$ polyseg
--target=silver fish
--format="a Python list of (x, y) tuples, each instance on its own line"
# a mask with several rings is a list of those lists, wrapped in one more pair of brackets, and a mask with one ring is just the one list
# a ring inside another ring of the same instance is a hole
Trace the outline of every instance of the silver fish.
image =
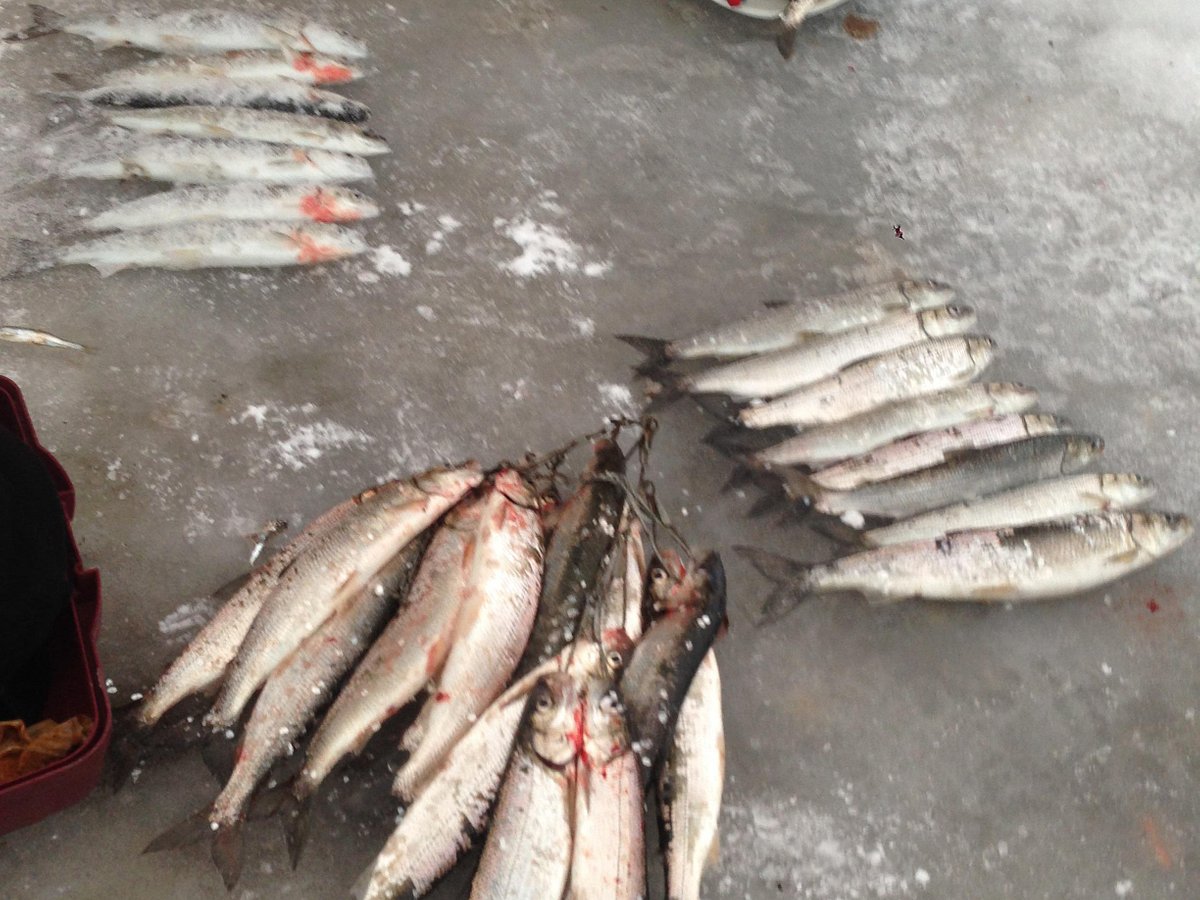
[(249, 14), (229, 11), (192, 10), (157, 13), (130, 12), (68, 17), (38, 4), (29, 4), (34, 22), (29, 28), (4, 36), (5, 42), (23, 41), (58, 33), (67, 33), (87, 38), (100, 48), (135, 47), (166, 54), (189, 55), (203, 53), (280, 48), (316, 52), (349, 59), (360, 59), (367, 55), (366, 46), (359, 39), (319, 23), (288, 17), (260, 18)]
[(783, 349), (819, 334), (833, 333), (880, 320), (897, 311), (910, 311), (946, 305), (953, 297), (953, 288), (935, 281), (900, 281), (853, 289), (820, 298), (806, 299), (774, 306), (747, 318), (682, 339), (658, 343), (657, 352), (668, 359), (689, 359), (708, 356), (720, 357), (743, 356)]
[(362, 192), (343, 187), (312, 185), (281, 186), (236, 183), (227, 185), (179, 188), (119, 204), (98, 214), (84, 225), (90, 230), (139, 230), (202, 222), (227, 221), (252, 221), (340, 223), (357, 221), (378, 215), (379, 207)]
[(1084, 474), (1036, 482), (981, 498), (947, 506), (862, 533), (862, 543), (870, 547), (929, 539), (954, 531), (974, 529), (1012, 527), (1063, 518), (1083, 513), (1133, 508), (1148, 502), (1156, 492), (1155, 485), (1148, 479), (1136, 474)]
[(208, 690), (218, 684), (228, 664), (235, 655), (260, 608), (281, 574), (316, 538), (355, 512), (359, 504), (352, 498), (337, 505), (312, 521), (291, 541), (252, 572), (249, 577), (167, 668), (139, 706), (136, 716), (137, 725), (144, 728), (152, 727), (170, 709), (185, 697)]
[(166, 108), (146, 109), (106, 109), (101, 113), (106, 122), (132, 132), (200, 139), (216, 139), (250, 141), (286, 145), (361, 156), (371, 156), (389, 153), (390, 149), (384, 138), (370, 130), (354, 124), (302, 114), (230, 107), (184, 105)]
[(504, 777), (493, 821), (471, 889), (471, 900), (530, 900), (534, 898), (561, 898), (566, 886), (572, 858), (572, 823), (575, 801), (576, 715), (581, 700), (571, 677), (561, 674), (543, 677), (529, 698), (526, 717)]
[(104, 136), (96, 152), (61, 166), (62, 176), (105, 180), (138, 178), (187, 184), (210, 184), (239, 181), (273, 184), (332, 184), (372, 179), (373, 174), (368, 161), (350, 154), (245, 140), (202, 139), (150, 136), (130, 136), (120, 132)]
[(786, 612), (810, 594), (853, 592), (862, 594), (881, 604), (913, 599), (977, 602), (1016, 602), (1037, 600), (1079, 593), (1119, 579), (1172, 553), (1193, 534), (1193, 523), (1184, 515), (1159, 512), (1105, 512), (1079, 515), (1054, 522), (1008, 528), (961, 531), (933, 540), (899, 544), (860, 552), (825, 563), (806, 565), (753, 548), (738, 548), (761, 572), (779, 585), (764, 604), (761, 619), (773, 619)]
[(721, 393), (738, 400), (773, 397), (833, 375), (849, 364), (929, 339), (963, 334), (975, 324), (975, 312), (967, 306), (948, 306), (914, 312), (897, 313), (885, 319), (842, 332), (814, 339), (794, 347), (729, 363), (680, 378), (677, 383), (680, 388), (691, 393)]
[(181, 270), (220, 267), (278, 267), (308, 265), (339, 260), (361, 254), (369, 249), (362, 235), (352, 229), (336, 225), (308, 225), (284, 222), (207, 222), (146, 230), (126, 231), (48, 251), (21, 269), (25, 273), (66, 265), (90, 265), (104, 278), (125, 269), (154, 268)]
[(1100, 438), (1091, 435), (1053, 434), (1032, 437), (981, 449), (957, 451), (946, 455), (944, 462), (895, 478), (863, 485), (850, 491), (831, 491), (820, 488), (805, 476), (793, 471), (783, 473), (788, 491), (794, 497), (805, 496), (818, 511), (839, 517), (849, 513), (896, 518), (909, 516), (962, 500), (969, 500), (1043, 479), (1078, 472), (1098, 459), (1105, 445)]
[(965, 384), (985, 370), (994, 359), (995, 341), (981, 336), (943, 338), (915, 344), (858, 362), (833, 375), (763, 404), (744, 408), (739, 414), (739, 422), (746, 427), (763, 428), (778, 425), (809, 426), (840, 421), (883, 405)]
[(643, 630), (643, 608), (647, 569), (643, 531), (640, 521), (626, 505), (619, 525), (605, 580), (606, 587), (600, 602), (594, 611), (595, 621), (590, 633), (601, 637), (619, 631), (635, 642), (640, 638)]
[(176, 74), (144, 73), (140, 75), (128, 75), (118, 82), (106, 83), (65, 96), (92, 104), (140, 109), (186, 106), (229, 107), (306, 115), (351, 123), (361, 123), (371, 116), (367, 105), (333, 92), (285, 78), (234, 80), (219, 76)]
[(660, 776), (658, 792), (663, 850), (666, 866), (668, 900), (699, 900), (703, 875), (707, 867), (715, 862), (719, 853), (718, 826), (725, 772), (725, 747), (720, 676), (715, 654), (710, 650), (697, 671), (680, 711), (673, 738)]
[(136, 80), (149, 76), (196, 76), (219, 77), (237, 80), (272, 78), (282, 77), (308, 84), (339, 84), (356, 80), (364, 76), (361, 68), (335, 58), (315, 53), (282, 48), (269, 50), (246, 50), (196, 57), (163, 56), (143, 61), (132, 66), (104, 73), (107, 83), (116, 84), (128, 79)]
[(0, 330), (0, 340), (15, 343), (22, 343), (58, 349), (66, 349), (80, 351), (87, 350), (83, 345), (65, 340), (47, 332), (16, 326), (2, 326)]
[(1024, 437), (1058, 433), (1067, 429), (1067, 423), (1059, 417), (1041, 414), (1011, 414), (971, 421), (917, 434), (891, 443), (811, 473), (810, 478), (822, 487), (832, 490), (849, 490), (871, 482), (886, 480), (943, 462), (946, 453), (967, 449), (978, 449), (1010, 442)]
[(384, 622), (395, 610), (405, 592), (423, 548), (420, 540), (411, 543), (364, 585), (363, 589), (302, 642), (297, 650), (270, 675), (257, 698), (238, 747), (234, 769), (207, 816), (212, 830), (213, 854), (228, 890), (233, 888), (240, 876), (242, 861), (240, 829), (253, 791), (275, 762), (292, 751), (318, 709), (329, 699), (348, 670), (354, 665)]
[(1027, 411), (1036, 405), (1039, 396), (1034, 389), (1020, 384), (999, 382), (967, 385), (887, 405), (839, 422), (806, 430), (797, 436), (749, 456), (750, 462), (758, 466), (810, 465), (848, 458), (874, 449), (904, 436), (989, 417)]
[(509, 469), (497, 474), (487, 496), (474, 553), (464, 587), (462, 605), (452, 637), (450, 653), (439, 676), (425, 728), (423, 740), (396, 775), (392, 792), (405, 799), (411, 798), (427, 780), (448, 750), (501, 692), (513, 674), (528, 640), (538, 606), (544, 553), (542, 527), (537, 499), (517, 471)]
[(433, 469), (406, 481), (392, 482), (358, 496), (362, 509), (321, 535), (283, 572), (259, 612), (227, 674), (221, 692), (204, 721), (212, 728), (227, 728), (237, 721), (247, 701), (275, 668), (350, 597), (357, 595), (371, 578), (408, 543), (421, 533), (483, 480), (478, 465), (471, 463), (452, 469)]

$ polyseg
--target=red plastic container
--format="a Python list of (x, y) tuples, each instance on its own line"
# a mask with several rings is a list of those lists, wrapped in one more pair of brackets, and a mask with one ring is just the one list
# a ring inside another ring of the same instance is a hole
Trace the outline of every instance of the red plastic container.
[(56, 486), (68, 525), (74, 585), (71, 603), (54, 628), (48, 650), (61, 663), (53, 676), (44, 717), (60, 721), (82, 714), (91, 717), (95, 725), (82, 746), (64, 758), (33, 773), (0, 786), (0, 835), (24, 827), (81, 801), (98, 783), (112, 732), (112, 714), (96, 649), (100, 620), (101, 597), (99, 571), (84, 568), (69, 524), (75, 509), (74, 488), (62, 466), (38, 442), (25, 402), (16, 383), (0, 376), (0, 421), (40, 455)]

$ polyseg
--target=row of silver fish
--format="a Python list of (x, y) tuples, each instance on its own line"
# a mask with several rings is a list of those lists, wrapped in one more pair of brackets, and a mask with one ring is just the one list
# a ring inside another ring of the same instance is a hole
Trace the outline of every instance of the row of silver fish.
[[(294, 865), (307, 839), (309, 804), (337, 766), (360, 752), (390, 718), (425, 694), (420, 710), (401, 741), (408, 755), (396, 773), (392, 791), (406, 807), (399, 825), (356, 889), (361, 897), (420, 896), (454, 865), (477, 834), (488, 832), (471, 896), (481, 898), (548, 896), (633, 900), (646, 894), (646, 858), (642, 803), (656, 792), (664, 828), (662, 854), (672, 898), (698, 898), (702, 874), (715, 847), (724, 762), (719, 673), (711, 647), (725, 620), (725, 574), (715, 554), (699, 560), (654, 547), (634, 503), (626, 503), (625, 457), (615, 440), (599, 440), (575, 491), (557, 503), (526, 472), (504, 467), (486, 474), (472, 463), (378, 486), (330, 510), (254, 570), (171, 665), (133, 713), (127, 745), (149, 744), (170, 710), (192, 695), (216, 695), (202, 723), (219, 736), (241, 728), (232, 771), (215, 802), (150, 843), (152, 851), (207, 839), (227, 887), (236, 884), (242, 867), (241, 828), (256, 803), (280, 815)], [(302, 745), (303, 763), (283, 785), (263, 790), (266, 777)]]
[(325, 87), (359, 80), (366, 49), (359, 40), (314, 22), (287, 19), (260, 19), (240, 13), (200, 11), (160, 14), (126, 13), (71, 19), (34, 5), (34, 26), (6, 36), (5, 41), (22, 41), (61, 32), (85, 36), (100, 46), (132, 46), (164, 54), (88, 81), (60, 74), (76, 90), (51, 94), (79, 106), (85, 120), (99, 119), (100, 129), (55, 153), (55, 172), (65, 178), (136, 179), (171, 183), (180, 187), (108, 208), (83, 224), (87, 230), (115, 233), (48, 249), (28, 241), (10, 274), (23, 274), (63, 265), (91, 265), (104, 276), (130, 268), (272, 267), (315, 264), (355, 256), (369, 249), (361, 233), (347, 225), (377, 216), (380, 208), (365, 193), (345, 185), (374, 177), (366, 157), (390, 152), (385, 140), (361, 124), (370, 115), (366, 105), (332, 92)]
[(823, 532), (864, 549), (828, 563), (804, 566), (753, 548), (740, 548), (779, 587), (765, 605), (764, 616), (777, 616), (811, 593), (859, 593), (883, 603), (907, 599), (1022, 601), (1082, 592), (1129, 574), (1176, 550), (1193, 532), (1192, 522), (1182, 514), (1137, 511), (1156, 494), (1153, 482), (1138, 473), (1085, 471), (1100, 460), (1105, 443), (1097, 436), (1076, 432), (1064, 419), (1035, 411), (1039, 394), (1023, 384), (977, 381), (994, 360), (996, 343), (987, 336), (970, 333), (977, 321), (973, 309), (953, 302), (953, 289), (935, 281), (903, 281), (878, 284), (808, 301), (777, 304), (730, 325), (671, 341), (623, 337), (649, 357), (640, 368), (658, 402), (687, 393), (734, 423), (713, 433), (712, 442), (740, 453), (745, 469), (740, 479), (781, 481), (786, 495), (822, 517)]

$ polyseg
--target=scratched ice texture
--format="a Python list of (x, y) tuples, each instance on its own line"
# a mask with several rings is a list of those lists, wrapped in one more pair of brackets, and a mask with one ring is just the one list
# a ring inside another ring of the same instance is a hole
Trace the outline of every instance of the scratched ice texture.
[[(366, 36), (375, 53), (370, 76), (345, 92), (369, 104), (396, 152), (373, 160), (383, 215), (366, 226), (375, 254), (315, 271), (115, 275), (73, 268), (0, 283), (0, 318), (89, 344), (86, 356), (2, 344), (0, 370), (21, 382), (45, 439), (77, 481), (82, 551), (105, 574), (104, 660), (120, 701), (145, 688), (212, 608), (203, 598), (245, 564), (251, 533), (276, 516), (298, 524), (371, 480), (471, 454), (489, 461), (555, 445), (634, 405), (628, 369), (636, 360), (612, 333), (678, 334), (744, 314), (764, 300), (842, 287), (901, 271), (954, 281), (1002, 347), (994, 373), (1040, 387), (1046, 406), (1107, 437), (1109, 464), (1154, 477), (1164, 506), (1200, 513), (1200, 380), (1196, 365), (1200, 159), (1200, 9), (1190, 0), (995, 0), (856, 0), (844, 9), (881, 22), (874, 40), (852, 40), (836, 12), (806, 24), (790, 65), (777, 58), (769, 29), (703, 0), (442, 0), (438, 3), (299, 0), (294, 7)], [(766, 585), (729, 552), (732, 629), (718, 649), (726, 682), (729, 774), (721, 861), (707, 881), (711, 898), (1200, 897), (1200, 756), (1197, 562), (1191, 547), (1160, 566), (1091, 596), (1015, 610), (816, 600), (768, 631), (747, 622)], [(135, 784), (0, 840), (5, 897), (225, 897), (205, 847), (142, 857), (144, 843), (212, 798), (218, 788), (195, 753), (147, 765)], [(3, 268), (22, 250), (18, 239), (68, 240), (81, 216), (146, 189), (114, 183), (39, 181), (81, 115), (39, 92), (58, 89), (52, 74), (124, 65), (129, 53), (99, 54), (77, 38), (0, 46), (0, 189), (4, 190)], [(273, 822), (248, 827), (247, 869), (235, 897), (340, 897), (382, 842), (397, 812), (386, 792), (396, 735), (383, 733), (366, 761), (332, 777), (299, 871), (290, 872)], [(683, 404), (664, 411), (654, 466), (663, 500), (697, 545), (749, 543), (811, 559), (829, 548), (800, 525), (745, 518), (755, 496), (720, 492), (729, 464), (699, 442), (710, 423)], [(14, 1), (0, 10), (0, 28), (17, 26), (27, 13)], [(436, 896), (459, 896), (461, 871)]]

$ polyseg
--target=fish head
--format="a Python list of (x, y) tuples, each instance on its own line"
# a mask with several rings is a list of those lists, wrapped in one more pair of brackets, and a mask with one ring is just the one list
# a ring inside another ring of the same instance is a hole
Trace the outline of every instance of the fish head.
[(552, 672), (540, 678), (531, 693), (527, 708), (530, 749), (548, 764), (560, 767), (569, 763), (575, 756), (582, 740), (581, 709), (581, 695), (575, 679), (565, 672)]
[(997, 345), (992, 338), (981, 335), (973, 335), (965, 338), (966, 350), (976, 366), (982, 368), (990, 364), (993, 359)]
[(1014, 413), (1031, 408), (1038, 402), (1039, 396), (1037, 390), (1024, 384), (1013, 382), (995, 382), (986, 384), (984, 387), (992, 403), (995, 413)]
[(1069, 429), (1070, 425), (1069, 421), (1063, 417), (1051, 414), (1030, 414), (1022, 417), (1023, 424), (1027, 435), (1032, 436), (1060, 433)]
[(952, 304), (947, 306), (926, 310), (920, 314), (921, 326), (923, 331), (930, 337), (939, 337), (960, 334), (972, 328), (976, 323), (977, 316), (975, 310), (969, 306), (958, 304)]
[(1190, 518), (1183, 514), (1164, 512), (1135, 512), (1129, 514), (1132, 538), (1138, 547), (1156, 557), (1161, 557), (1175, 550), (1193, 535), (1194, 525)]
[(512, 468), (504, 468), (495, 473), (492, 480), (493, 488), (513, 503), (527, 509), (540, 509), (541, 505), (540, 497), (520, 472)]
[(583, 726), (582, 743), (579, 748), (581, 761), (590, 767), (603, 766), (629, 748), (629, 741), (625, 707), (614, 681), (607, 677), (596, 677), (587, 682)]
[(451, 499), (459, 498), (482, 482), (483, 476), (479, 463), (473, 460), (456, 467), (436, 467), (416, 476), (413, 483), (425, 493)]
[(1079, 470), (1099, 459), (1104, 450), (1104, 440), (1098, 436), (1085, 434), (1073, 434), (1065, 436), (1061, 468), (1063, 473)]
[(1151, 499), (1156, 494), (1156, 486), (1150, 478), (1134, 473), (1106, 473), (1099, 476), (1103, 496), (1114, 506), (1121, 508), (1135, 507)]
[(954, 289), (947, 284), (934, 280), (907, 280), (902, 282), (900, 286), (901, 293), (912, 303), (919, 308), (929, 308), (943, 306), (950, 302), (955, 294)]
[(360, 58), (366, 55), (366, 49), (362, 42), (347, 33), (319, 23), (306, 23), (301, 32), (301, 36), (307, 45), (315, 50), (335, 57)]

